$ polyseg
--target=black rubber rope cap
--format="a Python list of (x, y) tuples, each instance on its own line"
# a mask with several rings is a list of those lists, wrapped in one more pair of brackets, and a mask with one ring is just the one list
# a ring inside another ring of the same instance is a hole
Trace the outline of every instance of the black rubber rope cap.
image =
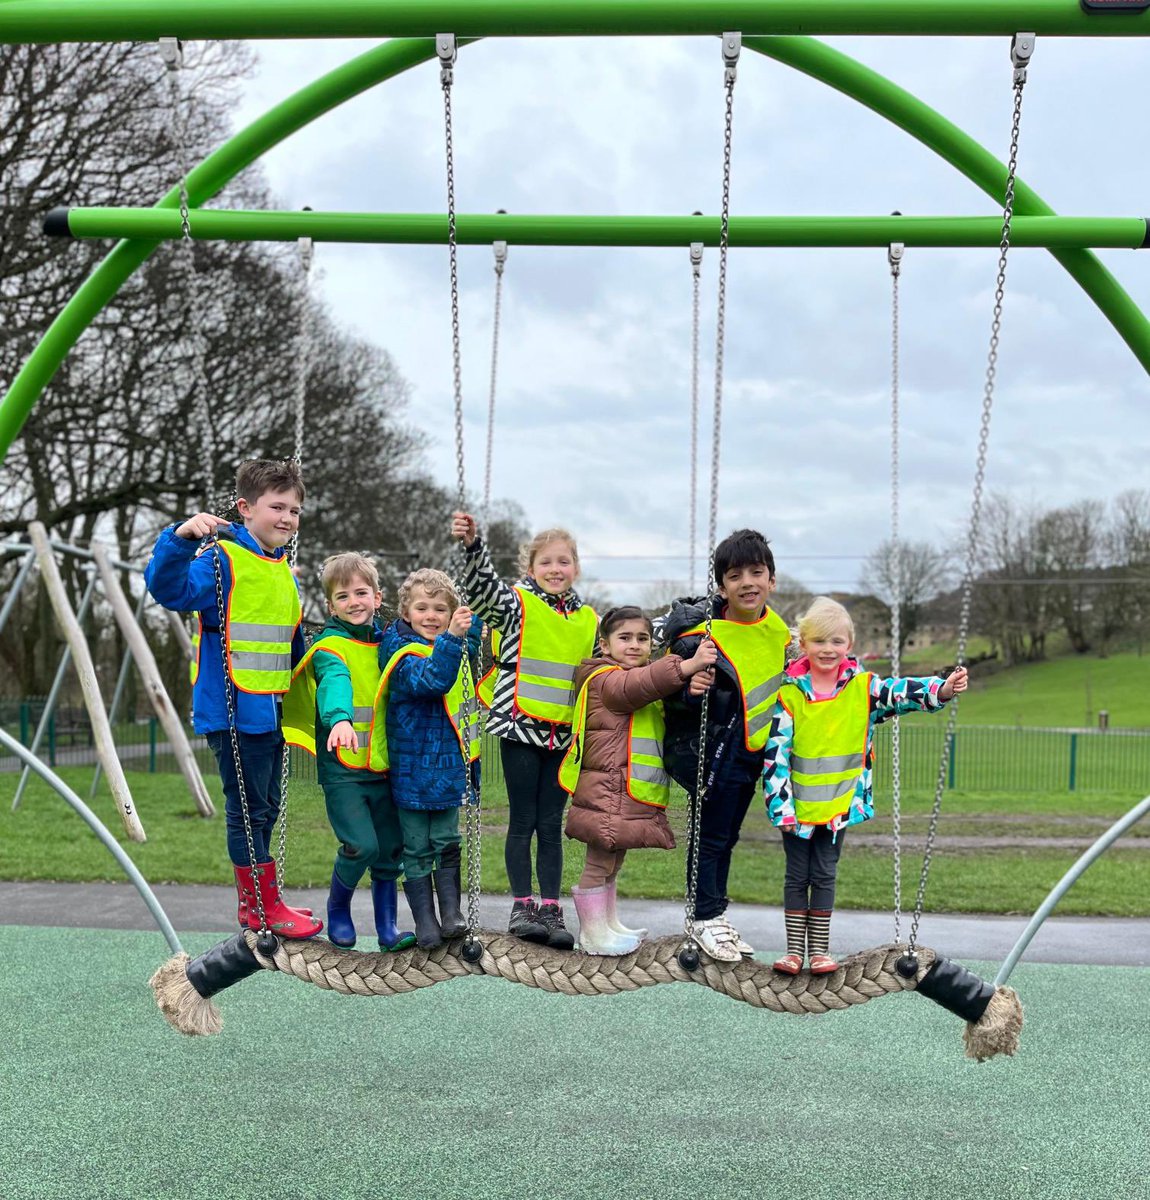
[(72, 237), (69, 225), (69, 209), (65, 207), (58, 207), (50, 210), (44, 219), (43, 230), (46, 235), (56, 237)]

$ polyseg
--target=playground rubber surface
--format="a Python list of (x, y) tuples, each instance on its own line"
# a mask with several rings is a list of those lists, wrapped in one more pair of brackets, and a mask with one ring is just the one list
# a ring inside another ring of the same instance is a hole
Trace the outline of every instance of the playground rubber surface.
[[(216, 997), (225, 1021), (222, 1035), (192, 1040), (173, 1031), (156, 1010), (146, 979), (169, 953), (157, 931), (0, 927), (0, 967), (4, 1070), (0, 1074), (0, 1192), (6, 1200), (200, 1200), (331, 1200), (596, 1197), (669, 1200), (778, 1194), (813, 1200), (871, 1197), (898, 1200), (934, 1195), (1134, 1200), (1150, 1196), (1149, 1057), (1150, 968), (1022, 964), (1013, 976), (1027, 1011), (1019, 1055), (978, 1065), (962, 1057), (962, 1021), (913, 992), (814, 1018), (773, 1015), (690, 985), (665, 985), (615, 997), (567, 998), (488, 978), (465, 978), (394, 998), (343, 997), (264, 971)], [(184, 939), (193, 955), (218, 939), (198, 933)]]

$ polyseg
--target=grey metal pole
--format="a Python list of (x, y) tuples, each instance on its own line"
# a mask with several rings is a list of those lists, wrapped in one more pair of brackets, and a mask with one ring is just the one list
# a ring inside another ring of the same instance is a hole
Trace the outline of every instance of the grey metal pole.
[[(57, 672), (48, 696), (42, 716), (32, 741), (30, 749), (33, 756), (37, 752), (41, 741), (49, 725), (72, 655), (70, 647), (66, 645), (62, 653)], [(77, 612), (77, 620), (82, 624), (92, 600), (96, 581), (96, 574), (93, 568)], [(17, 786), (12, 806), (12, 811), (17, 811), (29, 777), (29, 768), (26, 764)]]
[(34, 561), (34, 552), (29, 550), (20, 566), (12, 587), (0, 611), (0, 631), (2, 631), (7, 622), (29, 574)]
[[(117, 681), (109, 711), (109, 722), (114, 728), (119, 709), (132, 661), (131, 648), (126, 644)], [(102, 771), (102, 764), (97, 760), (88, 797), (94, 799)], [(146, 586), (142, 591), (135, 610), (135, 620), (139, 625), (148, 595)]]
[(23, 746), (4, 729), (0, 727), (0, 744), (23, 760), (28, 768), (39, 775), (80, 815), (115, 858), (139, 893), (156, 922), (173, 953), (181, 953), (182, 946), (160, 902), (138, 869), (109, 831), (87, 805), (68, 785), (34, 754)]
[(1147, 796), (1100, 837), (1070, 868), (1042, 903), (1005, 959), (994, 981), (996, 987), (1006, 983), (1015, 967), (1038, 930), (1063, 896), (1085, 871), (1112, 843), (1150, 811), (1150, 796)]

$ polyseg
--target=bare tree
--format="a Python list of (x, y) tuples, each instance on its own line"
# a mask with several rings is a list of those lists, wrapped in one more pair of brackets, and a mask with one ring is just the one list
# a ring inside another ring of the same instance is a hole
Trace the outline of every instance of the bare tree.
[(925, 542), (899, 542), (896, 550), (894, 543), (887, 539), (865, 560), (860, 577), (860, 587), (873, 595), (891, 611), (898, 597), (900, 634), (900, 653), (921, 626), (925, 604), (945, 589), (951, 565), (949, 555)]

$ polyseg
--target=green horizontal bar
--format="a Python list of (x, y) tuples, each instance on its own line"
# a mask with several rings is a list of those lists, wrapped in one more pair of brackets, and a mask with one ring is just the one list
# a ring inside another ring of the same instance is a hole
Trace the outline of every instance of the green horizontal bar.
[(461, 37), (510, 36), (695, 35), (737, 30), (750, 34), (860, 35), (1009, 35), (1022, 30), (1048, 36), (1121, 36), (1150, 34), (1150, 15), (1132, 12), (1085, 13), (1077, 0), (438, 0), (161, 0), (0, 0), (0, 42), (12, 43), (151, 40), (163, 36), (203, 39), (410, 37), (452, 32)]
[[(880, 247), (897, 241), (913, 247), (997, 247), (1001, 241), (1002, 217), (881, 216), (738, 216), (730, 218), (730, 244), (734, 247)], [(460, 244), (488, 244), (499, 239), (518, 245), (555, 246), (688, 246), (691, 242), (719, 245), (720, 218), (705, 216), (586, 216), (502, 214), (482, 215), (457, 215), (457, 239)], [(323, 242), (419, 244), (446, 244), (448, 228), (446, 215), (198, 210), (190, 214), (191, 235), (198, 240), (259, 241), (292, 241), (305, 236)], [(1143, 218), (1042, 216), (1014, 218), (1010, 243), (1017, 247), (1066, 248), (1139, 248), (1147, 241), (1147, 221)], [(74, 237), (103, 238), (178, 239), (183, 235), (179, 212), (150, 208), (79, 208), (68, 211), (68, 229)]]

